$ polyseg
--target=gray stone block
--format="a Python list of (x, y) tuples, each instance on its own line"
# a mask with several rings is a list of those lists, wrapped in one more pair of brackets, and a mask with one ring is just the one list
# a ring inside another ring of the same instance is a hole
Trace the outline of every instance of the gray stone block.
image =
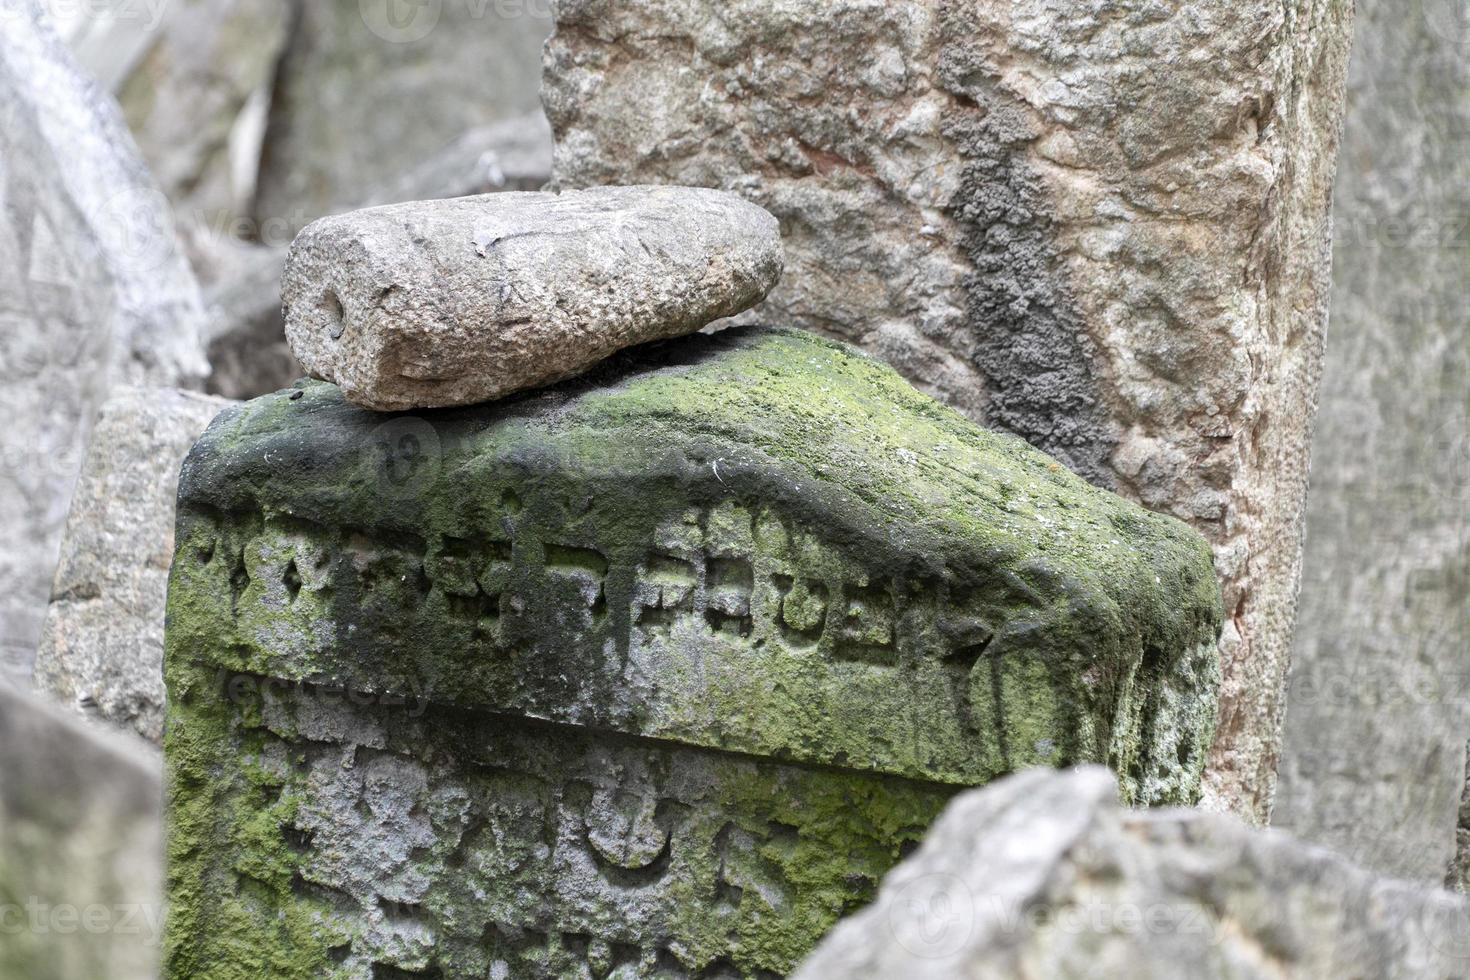
[(67, 508), (95, 411), (115, 384), (194, 384), (207, 373), (200, 340), (203, 312), (196, 283), (176, 247), (167, 203), (145, 170), (114, 102), (79, 72), (34, 0), (16, 0), (0, 15), (0, 130), (5, 136), (4, 184), (0, 226), (0, 417), (6, 420), (0, 442), (0, 538), (0, 661), (11, 680), (27, 685)]
[(163, 639), (168, 570), (172, 558), (177, 474), (188, 451), (216, 414), (231, 402), (175, 389), (126, 388), (117, 390), (101, 408), (67, 520), (35, 668), (34, 685), (85, 716), (127, 728), (155, 743), (161, 742), (164, 716)]

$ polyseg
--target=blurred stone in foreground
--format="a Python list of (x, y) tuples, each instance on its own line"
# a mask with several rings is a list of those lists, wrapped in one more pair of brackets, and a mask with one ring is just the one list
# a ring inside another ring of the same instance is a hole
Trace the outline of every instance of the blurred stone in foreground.
[(260, 168), (255, 214), (256, 222), (286, 221), (293, 232), (314, 218), (361, 205), (368, 189), (387, 186), (469, 130), (539, 109), (541, 46), (550, 29), (548, 5), (537, 2), (483, 2), (463, 0), (410, 4), (380, 0), (314, 0), (299, 5), (297, 21), (277, 74)]
[(95, 410), (115, 383), (170, 385), (199, 380), (208, 370), (199, 344), (203, 313), (196, 282), (175, 245), (167, 202), (149, 176), (110, 96), (80, 74), (33, 0), (7, 3), (0, 19), (0, 132), (4, 136), (3, 199), (0, 221), (0, 495), (0, 674), (27, 685), (69, 500)]
[(1236, 978), (1461, 977), (1470, 966), (1470, 902), (1450, 893), (1374, 876), (1337, 855), (1278, 832), (1252, 829), (1227, 816), (1184, 810), (1136, 812), (1119, 807), (1112, 775), (1102, 768), (1088, 767), (1064, 772), (1033, 770), (956, 798), (936, 822), (917, 853), (887, 875), (873, 905), (839, 925), (796, 973), (795, 980), (965, 980), (1033, 977), (1051, 980), (1154, 980)]
[[(220, 243), (204, 260), (211, 264), (205, 275), (213, 284), (206, 295), (209, 311), (208, 350), (212, 371), (206, 387), (212, 393), (231, 398), (250, 398), (276, 390), (306, 374), (286, 344), (279, 287), (286, 259), (286, 241), (275, 244)], [(551, 168), (551, 136), (545, 117), (539, 111), (474, 129), (419, 166), (368, 195), (362, 206), (456, 197), (503, 191), (537, 191), (549, 180)]]
[[(1335, 205), (1334, 294), (1308, 510), (1308, 528), (1275, 823), (1382, 873), (1439, 884), (1456, 849), (1456, 812), (1465, 786), (1466, 741), (1470, 736), (1470, 301), (1470, 50), (1445, 28), (1452, 4), (1406, 8), (1388, 0), (1360, 0)], [(1459, 876), (1470, 870), (1470, 853), (1462, 853)]]
[(163, 922), (160, 814), (161, 791), (158, 759), (142, 744), (123, 736), (97, 732), (0, 682), (0, 976), (10, 980), (156, 980)]
[(180, 466), (190, 447), (228, 400), (170, 389), (129, 388), (117, 391), (101, 409), (68, 517), (35, 670), (35, 685), (82, 713), (123, 726), (156, 743), (162, 740), (164, 697), (162, 669), (164, 621), (168, 571), (173, 551), (174, 508)]

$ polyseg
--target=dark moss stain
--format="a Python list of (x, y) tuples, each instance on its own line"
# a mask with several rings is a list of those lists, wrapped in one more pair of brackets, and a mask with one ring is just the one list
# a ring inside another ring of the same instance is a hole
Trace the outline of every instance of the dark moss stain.
[[(1096, 372), (1097, 355), (1055, 245), (1056, 226), (1045, 188), (1025, 160), (1027, 148), (1038, 137), (1024, 107), (1000, 91), (979, 50), (959, 41), (946, 46), (939, 56), (939, 81), (956, 99), (945, 120), (945, 136), (954, 143), (964, 164), (951, 212), (963, 233), (962, 244), (974, 270), (964, 285), (972, 344), (966, 353), (987, 380), (987, 423), (1013, 433), (1061, 460), (1095, 485), (1110, 489), (1116, 485), (1108, 461), (1117, 439), (1102, 399)], [(968, 15), (964, 4), (943, 4), (943, 16), (954, 22), (939, 33), (947, 38), (968, 38), (977, 34), (961, 24)]]

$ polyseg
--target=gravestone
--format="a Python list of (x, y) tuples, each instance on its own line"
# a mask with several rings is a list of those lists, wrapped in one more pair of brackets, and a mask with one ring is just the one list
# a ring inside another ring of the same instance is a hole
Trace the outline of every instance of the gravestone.
[(1083, 7), (1038, 0), (998, 4), (847, 0), (808, 6), (748, 0), (562, 0), (546, 52), (544, 102), (556, 136), (555, 177), (562, 187), (661, 182), (735, 190), (779, 218), (789, 263), (782, 284), (752, 317), (820, 330), (880, 354), (916, 384), (979, 420), (1022, 436), (1097, 484), (1191, 523), (1211, 541), (1227, 604), (1220, 724), (1207, 778), (1207, 802), (1263, 822), (1270, 810), (1300, 558), (1302, 513), (1329, 281), (1329, 208), (1352, 6), (1337, 0), (1158, 3), (1135, 0)]
[(6, 423), (0, 442), (0, 534), (0, 675), (27, 687), (68, 504), (95, 411), (115, 384), (194, 384), (207, 372), (199, 337), (203, 316), (197, 285), (176, 248), (167, 205), (142, 164), (114, 103), (77, 69), (36, 2), (8, 3), (0, 19), (0, 129), (6, 141), (0, 172), (0, 414)]
[[(1451, 5), (1402, 6), (1361, 0), (1336, 194), (1333, 313), (1314, 457), (1300, 613), (1296, 633), (1277, 809), (1273, 823), (1385, 874), (1439, 883), (1457, 848), (1457, 811), (1465, 785), (1466, 741), (1470, 736), (1470, 467), (1470, 319), (1464, 294), (1470, 278), (1470, 47), (1470, 33), (1449, 32)], [(1461, 867), (1470, 871), (1470, 853), (1462, 852)]]
[(367, 413), (316, 381), (224, 412), (183, 466), (166, 654), (171, 832), (169, 976), (377, 976), (773, 976), (786, 973), (842, 914), (857, 909), (955, 791), (1023, 766), (1098, 761), (1114, 766), (1130, 803), (1193, 802), (1213, 724), (1220, 602), (1206, 544), (1185, 526), (1094, 488), (1018, 439), (985, 431), (909, 387), (888, 366), (802, 331), (739, 328), (621, 352), (583, 378), (501, 402), (415, 415)]
[(66, 524), (35, 666), (34, 686), (85, 716), (124, 727), (155, 743), (161, 742), (164, 711), (162, 660), (167, 577), (173, 551), (174, 509), (179, 468), (188, 450), (227, 401), (195, 393), (161, 388), (118, 389), (100, 409)]

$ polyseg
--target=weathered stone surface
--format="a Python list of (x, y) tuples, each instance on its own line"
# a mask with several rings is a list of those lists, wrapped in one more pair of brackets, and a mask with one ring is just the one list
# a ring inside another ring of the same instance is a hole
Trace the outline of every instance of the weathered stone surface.
[(73, 980), (105, 976), (111, 980), (153, 980), (157, 975), (163, 919), (160, 809), (161, 791), (158, 759), (141, 744), (114, 734), (90, 731), (62, 713), (0, 682), (0, 976), (28, 980)]
[(912, 389), (884, 365), (807, 333), (739, 328), (628, 351), (556, 389), (471, 408), (389, 418), (349, 406), (335, 387), (311, 382), (221, 414), (183, 467), (166, 655), (172, 848), (169, 968), (172, 977), (437, 974), (447, 976), (784, 974), (841, 914), (857, 906), (954, 791), (1026, 765), (1105, 761), (1122, 774), (1125, 795), (1139, 804), (1194, 800), (1212, 725), (1220, 608), (1206, 544), (1184, 526), (1094, 488), (1017, 439), (984, 431)]
[(126, 388), (116, 391), (101, 408), (68, 516), (35, 668), (35, 686), (87, 716), (112, 722), (156, 743), (161, 742), (164, 710), (163, 641), (168, 569), (171, 561), (178, 473), (184, 457), (214, 416), (230, 401), (172, 389)]
[[(1466, 769), (1455, 834), (1455, 850), (1445, 877), (1445, 887), (1459, 893), (1470, 893), (1470, 760), (1467, 760)], [(1470, 746), (1467, 746), (1467, 754), (1470, 754)]]
[[(281, 311), (280, 284), (286, 262), (287, 248), (264, 245), (235, 250), (205, 297), (210, 313), (208, 352), (212, 369), (206, 390), (230, 398), (250, 398), (281, 388), (305, 374), (287, 345)], [(444, 150), (359, 204), (366, 206), (507, 191), (537, 191), (549, 180), (551, 171), (551, 137), (544, 115), (538, 112), (511, 120), (478, 128), (461, 137)]]
[(387, 0), (319, 0), (298, 5), (298, 19), (277, 77), (265, 139), (256, 204), (257, 220), (286, 219), (298, 228), (315, 217), (361, 205), (365, 188), (384, 187), (472, 129), (539, 109), (539, 52), (550, 27), (548, 7), (540, 2), (453, 0), (408, 4)]
[(1276, 825), (1336, 849), (1379, 872), (1439, 883), (1454, 850), (1457, 806), (1464, 786), (1466, 740), (1470, 737), (1470, 600), (1470, 328), (1465, 295), (1470, 276), (1470, 49), (1415, 9), (1366, 0), (1360, 5), (1336, 204), (1335, 292), (1309, 508), (1301, 610), (1297, 628)]
[(1186, 810), (1133, 812), (1118, 807), (1113, 778), (1101, 768), (1086, 767), (1062, 773), (1036, 769), (959, 797), (950, 804), (915, 855), (888, 874), (873, 905), (839, 925), (795, 975), (798, 980), (1013, 978), (1214, 978), (1449, 977), (1462, 975), (1470, 955), (1470, 902), (1449, 893), (1373, 876), (1330, 852), (1302, 844), (1285, 834), (1248, 828), (1227, 816)]
[(734, 189), (781, 219), (789, 271), (757, 317), (820, 329), (880, 353), (917, 384), (980, 420), (1023, 436), (1097, 483), (1188, 521), (1212, 541), (1227, 607), (1221, 722), (1208, 783), (1209, 802), (1264, 820), (1271, 799), (1300, 553), (1301, 514), (1328, 281), (1328, 210), (1351, 7), (1337, 0), (1159, 3), (1137, 0), (1083, 7), (1043, 0), (998, 4), (852, 0), (808, 6), (751, 0), (565, 0), (546, 54), (544, 101), (557, 137), (556, 174), (563, 186), (664, 182)]
[(200, 348), (201, 307), (197, 287), (174, 245), (165, 201), (150, 181), (111, 99), (78, 72), (35, 2), (9, 3), (0, 19), (0, 128), (6, 142), (0, 173), (0, 297), (0, 418), (5, 419), (0, 481), (0, 675), (27, 684), (68, 502), (94, 412), (111, 386), (118, 383), (171, 384), (195, 380), (207, 371)]
[(305, 229), (293, 244), (282, 281), (283, 310), (291, 351), (312, 376), (337, 383), (355, 404), (382, 410), (473, 404), (571, 376), (625, 347), (693, 332), (715, 320), (740, 313), (761, 300), (781, 276), (782, 252), (777, 223), (770, 214), (734, 195), (700, 188), (617, 187), (553, 194), (501, 194), (373, 208), (320, 220)]

